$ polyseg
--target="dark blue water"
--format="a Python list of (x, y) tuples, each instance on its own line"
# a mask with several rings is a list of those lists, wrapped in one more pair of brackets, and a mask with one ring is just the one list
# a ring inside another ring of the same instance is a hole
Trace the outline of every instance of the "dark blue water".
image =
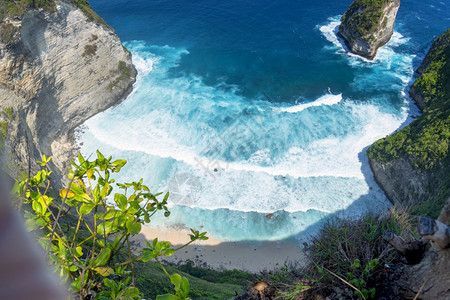
[[(411, 120), (407, 117), (414, 110), (404, 92), (413, 77), (413, 72), (435, 37), (445, 31), (450, 21), (450, 1), (402, 1), (393, 37), (372, 62), (347, 54), (334, 34), (340, 16), (349, 5), (350, 1), (249, 1), (151, 1), (91, 0), (92, 6), (116, 31), (131, 52), (139, 74), (134, 93), (119, 106), (87, 121), (82, 151), (88, 154), (97, 149), (126, 158), (131, 162), (123, 175), (124, 181), (141, 176), (152, 186), (160, 190), (171, 190), (172, 214), (168, 221), (156, 220), (160, 224), (203, 228), (217, 237), (229, 240), (255, 239), (259, 240), (292, 237), (329, 214), (339, 211), (347, 215), (358, 215), (369, 210), (379, 210), (389, 204), (376, 184), (368, 167), (364, 149), (377, 139), (385, 136)], [(274, 212), (280, 218), (266, 219), (265, 214)]]

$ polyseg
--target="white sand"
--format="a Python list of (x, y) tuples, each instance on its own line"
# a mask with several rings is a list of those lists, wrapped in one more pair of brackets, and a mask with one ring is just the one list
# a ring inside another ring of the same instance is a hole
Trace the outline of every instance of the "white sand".
[[(210, 267), (217, 270), (226, 269), (239, 269), (257, 273), (263, 270), (269, 270), (282, 266), (286, 262), (295, 262), (300, 265), (305, 264), (307, 259), (303, 250), (298, 246), (292, 243), (286, 242), (226, 242), (212, 237), (205, 241), (197, 241), (190, 245), (178, 251), (171, 257), (165, 257), (161, 260), (173, 263), (181, 263), (187, 260), (192, 260), (197, 266)], [(140, 234), (135, 239), (139, 246), (137, 247), (146, 247), (145, 243), (145, 239), (152, 241), (156, 236), (161, 241), (169, 241), (174, 245), (181, 245), (190, 241), (189, 236), (189, 232), (185, 230), (165, 230), (148, 227), (143, 227)]]

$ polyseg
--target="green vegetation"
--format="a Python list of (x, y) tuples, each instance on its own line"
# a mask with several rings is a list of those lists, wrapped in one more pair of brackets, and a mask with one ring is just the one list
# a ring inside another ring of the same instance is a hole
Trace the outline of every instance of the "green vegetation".
[(0, 27), (0, 42), (7, 44), (12, 43), (15, 39), (16, 33), (17, 33), (19, 29), (12, 24), (8, 23), (9, 24), (1, 24)]
[(13, 108), (11, 107), (7, 107), (3, 110), (2, 114), (11, 121), (13, 118)]
[[(243, 284), (247, 281), (239, 281), (232, 277), (232, 273), (227, 273), (232, 271), (216, 271), (208, 269), (195, 268), (199, 270), (194, 275), (183, 271), (184, 267), (172, 266), (164, 266), (169, 273), (177, 273), (188, 279), (191, 287), (189, 296), (193, 299), (199, 300), (203, 299), (205, 300), (216, 299), (220, 300), (229, 299), (233, 299), (236, 293), (242, 293), (244, 289)], [(158, 295), (170, 292), (173, 288), (167, 277), (161, 269), (156, 263), (150, 262), (144, 264), (139, 262), (134, 265), (136, 274), (140, 274), (136, 279), (136, 287), (147, 297), (153, 299)], [(235, 270), (236, 274), (245, 272)], [(207, 279), (201, 274), (208, 274)], [(224, 278), (221, 277), (225, 274)]]
[(84, 52), (82, 54), (83, 57), (90, 57), (95, 55), (97, 50), (97, 45), (95, 44), (86, 44), (84, 48)]
[(121, 81), (129, 79), (131, 75), (132, 66), (131, 65), (127, 65), (125, 61), (119, 61), (118, 65), (118, 69), (114, 72), (118, 74), (119, 74), (117, 78), (108, 85), (108, 88), (111, 90)]
[(425, 100), (425, 107), (430, 108), (436, 107), (432, 102), (436, 102), (439, 107), (444, 106), (449, 109), (450, 87), (450, 28), (435, 40), (428, 54), (424, 61), (427, 65), (424, 71), (421, 75), (415, 82), (412, 87), (413, 88), (419, 91)]
[(449, 158), (450, 128), (450, 29), (449, 29), (435, 41), (424, 61), (429, 62), (421, 76), (413, 84), (412, 89), (419, 93), (425, 100), (423, 114), (409, 125), (394, 134), (387, 137), (376, 142), (367, 152), (370, 158), (380, 161), (386, 162), (407, 155), (412, 158), (416, 167), (427, 169), (432, 169)]
[(230, 284), (241, 285), (253, 279), (254, 275), (250, 273), (236, 269), (232, 270), (228, 270), (218, 271), (206, 268), (196, 267), (192, 261), (188, 260), (182, 265), (175, 267), (179, 270), (201, 279), (211, 282), (218, 283), (223, 283)]
[(423, 114), (407, 126), (393, 134), (377, 141), (367, 151), (369, 158), (381, 162), (390, 162), (397, 159), (402, 158), (409, 162), (424, 174), (433, 178), (427, 188), (430, 195), (427, 201), (411, 208), (411, 212), (429, 216), (436, 217), (443, 204), (450, 195), (450, 62), (450, 29), (449, 29), (434, 42), (424, 61), (424, 71), (411, 88), (415, 95), (424, 99), (424, 104)]
[(361, 37), (367, 36), (376, 31), (379, 26), (383, 13), (382, 8), (391, 0), (355, 0), (349, 7), (345, 14), (341, 17), (342, 25), (351, 29), (352, 32), (355, 32)]
[(56, 4), (54, 0), (0, 0), (0, 17), (2, 21), (6, 17), (13, 18), (22, 16), (26, 9), (31, 8), (40, 8), (45, 10), (51, 12), (55, 11), (55, 4)]
[[(157, 198), (161, 193), (153, 194), (148, 187), (142, 184), (142, 179), (137, 182), (125, 183), (116, 183), (112, 175), (119, 172), (127, 161), (121, 159), (112, 161), (112, 157), (107, 158), (97, 151), (97, 158), (90, 162), (79, 154), (77, 163), (71, 162), (74, 168), (68, 175), (70, 182), (67, 187), (59, 191), (59, 197), (50, 194), (51, 184), (49, 177), (52, 172), (47, 168), (50, 158), (43, 156), (42, 161), (38, 161), (42, 168), (32, 177), (20, 182), (16, 182), (15, 193), (26, 205), (25, 213), (27, 229), (40, 232), (38, 240), (46, 254), (52, 267), (59, 275), (63, 282), (70, 280), (70, 291), (82, 299), (142, 299), (142, 292), (136, 287), (135, 266), (139, 262), (143, 263), (154, 260), (173, 285), (173, 289), (155, 298), (161, 300), (189, 300), (190, 285), (188, 279), (176, 273), (170, 275), (166, 268), (158, 261), (160, 256), (169, 256), (197, 240), (206, 240), (205, 232), (201, 233), (191, 229), (190, 242), (178, 248), (173, 248), (170, 242), (161, 242), (156, 238), (150, 242), (145, 242), (148, 246), (138, 251), (133, 251), (130, 245), (130, 238), (140, 232), (142, 224), (148, 223), (154, 214), (162, 211), (167, 218), (170, 214), (167, 208), (168, 192), (161, 201)], [(114, 199), (115, 205), (107, 204), (107, 198)], [(121, 192), (113, 193), (114, 185)]]
[[(0, 0), (0, 19), (2, 20), (6, 17), (10, 18), (19, 17), (23, 15), (26, 9), (43, 9), (49, 12), (54, 12), (56, 9), (56, 0)], [(93, 11), (92, 8), (87, 0), (66, 0), (82, 10), (85, 15), (90, 19), (96, 22), (107, 26), (106, 22)]]
[(274, 299), (323, 299), (327, 297), (331, 299), (359, 299), (390, 298), (389, 291), (391, 284), (389, 280), (389, 267), (399, 259), (399, 254), (381, 237), (387, 229), (408, 240), (416, 240), (417, 236), (413, 230), (410, 214), (392, 209), (389, 214), (383, 217), (370, 214), (361, 219), (332, 219), (323, 226), (319, 234), (312, 239), (312, 243), (309, 250), (312, 263), (305, 267), (299, 267), (285, 265), (281, 269), (263, 274), (259, 279), (269, 283), (270, 288), (265, 295)]
[(7, 137), (8, 130), (9, 124), (8, 122), (0, 122), (0, 151), (3, 151), (4, 149), (4, 142), (6, 141)]
[(92, 8), (87, 0), (67, 0), (72, 3), (83, 11), (84, 14), (90, 19), (100, 24), (101, 24), (105, 25), (109, 27), (106, 23)]

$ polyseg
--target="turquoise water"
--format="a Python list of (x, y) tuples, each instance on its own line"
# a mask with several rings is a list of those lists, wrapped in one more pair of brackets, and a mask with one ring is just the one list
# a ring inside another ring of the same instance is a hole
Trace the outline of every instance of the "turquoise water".
[(126, 158), (129, 162), (120, 179), (126, 181), (142, 177), (154, 191), (170, 191), (171, 217), (154, 218), (152, 224), (176, 228), (191, 227), (204, 230), (215, 236), (229, 241), (256, 240), (301, 239), (314, 232), (319, 221), (329, 215), (356, 216), (369, 211), (381, 211), (390, 205), (374, 180), (364, 152), (367, 146), (411, 121), (411, 116), (418, 113), (405, 94), (405, 89), (413, 78), (413, 72), (435, 36), (445, 30), (450, 18), (449, 2), (432, 1), (428, 4), (416, 1), (402, 1), (393, 38), (381, 49), (373, 62), (346, 53), (335, 33), (340, 17), (351, 1), (322, 1), (320, 6), (309, 1), (197, 1), (190, 3), (179, 1), (113, 1), (91, 0), (93, 7), (118, 33), (125, 45), (132, 53), (138, 76), (133, 93), (120, 105), (94, 117), (83, 124), (82, 152), (88, 156), (98, 149), (116, 157)]

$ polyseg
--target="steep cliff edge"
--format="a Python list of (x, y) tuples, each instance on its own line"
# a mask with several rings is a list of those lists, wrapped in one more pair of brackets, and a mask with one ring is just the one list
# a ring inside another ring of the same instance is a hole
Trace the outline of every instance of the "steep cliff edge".
[[(27, 171), (30, 156), (32, 163), (43, 154), (53, 156), (54, 174), (60, 178), (76, 150), (73, 140), (73, 129), (90, 117), (121, 101), (131, 92), (136, 73), (131, 61), (131, 54), (124, 48), (115, 32), (105, 24), (91, 9), (87, 1), (76, 0), (54, 1), (40, 1), (41, 5), (25, 5), (26, 1), (18, 1), (14, 2), (2, 0), (0, 3), (3, 20), (0, 27), (0, 147), (4, 154), (2, 159), (3, 167), (12, 177)], [(17, 7), (10, 7), (12, 2)]]
[(374, 143), (367, 151), (371, 167), (378, 182), (392, 202), (401, 204), (411, 207), (413, 213), (436, 217), (440, 209), (450, 195), (450, 28), (435, 40), (418, 70), (420, 75), (410, 89), (410, 94), (422, 109), (424, 113), (408, 126), (389, 136)]
[(369, 59), (373, 59), (376, 54), (378, 49), (389, 41), (392, 35), (396, 16), (400, 5), (400, 0), (354, 0), (341, 19), (341, 24), (339, 28), (338, 34), (343, 37), (350, 51)]

